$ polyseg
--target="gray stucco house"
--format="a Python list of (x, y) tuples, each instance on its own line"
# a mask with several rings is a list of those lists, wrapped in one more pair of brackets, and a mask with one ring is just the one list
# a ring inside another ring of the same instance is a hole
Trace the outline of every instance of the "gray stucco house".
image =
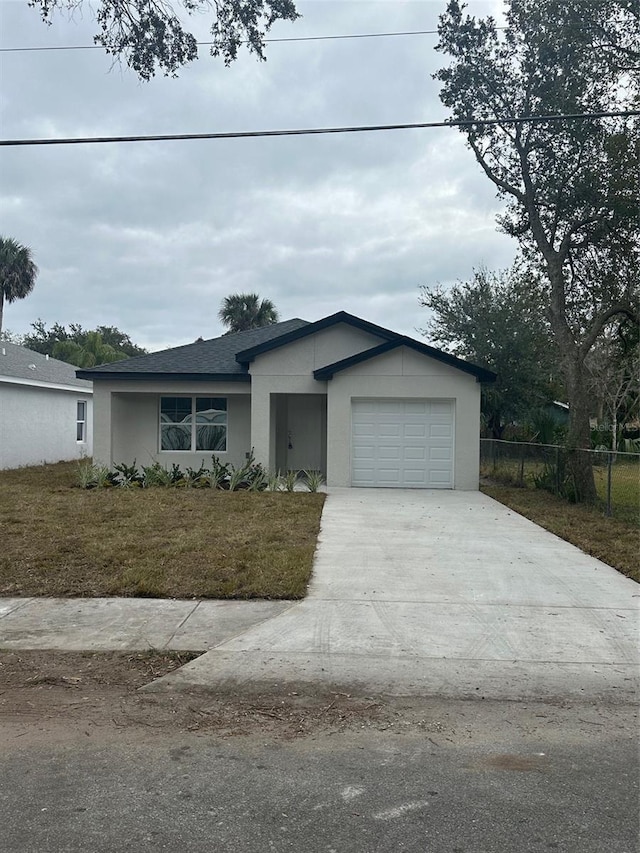
[(76, 378), (76, 367), (18, 345), (0, 341), (0, 469), (9, 469), (23, 466), (77, 459), (92, 455), (92, 383)]
[(353, 486), (478, 489), (480, 383), (494, 381), (493, 373), (412, 339), (341, 311), (313, 323), (297, 319), (76, 372), (78, 377), (94, 382), (94, 458), (107, 464), (158, 461), (167, 467), (175, 462), (184, 467), (210, 463), (212, 454), (238, 466), (253, 448), (256, 460), (271, 470), (322, 470), (330, 486)]

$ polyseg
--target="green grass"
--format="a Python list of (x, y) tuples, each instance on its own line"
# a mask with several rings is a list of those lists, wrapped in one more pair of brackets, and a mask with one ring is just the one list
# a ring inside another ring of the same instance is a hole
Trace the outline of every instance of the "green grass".
[[(613, 514), (621, 518), (626, 517), (640, 524), (640, 465), (628, 463), (615, 463), (612, 468), (611, 487), (611, 502)], [(606, 466), (597, 466), (593, 468), (598, 497), (606, 503), (607, 493), (607, 481), (608, 475)]]
[(76, 462), (0, 472), (0, 527), (3, 533), (0, 560), (0, 596), (135, 596), (188, 598), (292, 599), (304, 597), (311, 572), (324, 495), (306, 493), (222, 492), (210, 489), (80, 489), (75, 486)]
[[(640, 525), (640, 463), (623, 461), (614, 463), (612, 470), (611, 487), (611, 507), (613, 516)], [(520, 462), (515, 459), (499, 459), (495, 465), (483, 463), (481, 474), (491, 480), (509, 485), (520, 485), (535, 489), (535, 479), (545, 472), (544, 462), (525, 460), (524, 464), (522, 482), (520, 478)], [(594, 465), (593, 469), (596, 488), (602, 511), (606, 507), (608, 474), (606, 465)]]
[(636, 581), (640, 583), (640, 535), (637, 524), (622, 519), (605, 517), (598, 509), (583, 505), (572, 504), (546, 491), (493, 483), (481, 485), (483, 492), (593, 556), (601, 560)]

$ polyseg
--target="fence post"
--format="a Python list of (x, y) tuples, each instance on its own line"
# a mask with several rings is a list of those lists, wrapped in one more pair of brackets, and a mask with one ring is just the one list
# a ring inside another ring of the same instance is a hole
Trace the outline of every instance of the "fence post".
[(560, 495), (560, 447), (556, 445), (556, 449), (555, 472), (555, 491), (556, 495)]
[(611, 517), (612, 511), (611, 503), (612, 481), (612, 474), (613, 452), (609, 451), (608, 454), (607, 486), (606, 509), (606, 515)]
[(518, 482), (519, 486), (523, 486), (524, 476), (524, 470), (525, 448), (525, 444), (523, 443), (520, 448), (520, 456), (519, 477)]

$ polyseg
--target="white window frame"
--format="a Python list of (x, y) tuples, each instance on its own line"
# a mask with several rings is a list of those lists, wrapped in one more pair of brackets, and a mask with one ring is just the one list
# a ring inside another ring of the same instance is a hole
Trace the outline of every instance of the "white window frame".
[[(191, 395), (166, 393), (158, 396), (158, 453), (203, 453), (224, 454), (228, 452), (228, 396), (224, 395), (206, 394)], [(191, 444), (189, 449), (163, 449), (162, 444), (162, 399), (177, 399), (191, 400)], [(225, 450), (197, 450), (197, 429), (199, 425), (204, 427), (204, 424), (198, 424), (197, 419), (196, 400), (209, 399), (224, 400), (226, 406), (225, 411), (227, 416), (225, 424), (215, 424), (219, 427), (224, 427), (225, 435)]]
[[(76, 439), (77, 443), (86, 443), (87, 437), (87, 422), (88, 406), (86, 400), (77, 399), (76, 402)], [(83, 406), (83, 417), (80, 417), (80, 406)]]

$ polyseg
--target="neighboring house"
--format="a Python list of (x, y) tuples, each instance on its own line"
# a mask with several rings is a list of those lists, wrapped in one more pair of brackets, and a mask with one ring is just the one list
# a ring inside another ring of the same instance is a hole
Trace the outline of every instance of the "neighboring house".
[(76, 378), (76, 367), (17, 345), (0, 341), (0, 469), (75, 459), (92, 453), (92, 383)]
[(322, 470), (329, 485), (474, 489), (478, 488), (479, 452), (480, 381), (493, 381), (496, 375), (417, 341), (342, 312), (312, 323), (297, 319), (76, 372), (79, 377), (93, 380), (95, 407), (94, 457), (107, 464), (158, 461), (165, 466), (210, 464), (212, 456), (241, 465), (253, 449), (256, 460), (271, 470)]
[(568, 425), (570, 418), (568, 404), (560, 401), (552, 401), (544, 407), (545, 411), (554, 422), (559, 426), (564, 426)]

